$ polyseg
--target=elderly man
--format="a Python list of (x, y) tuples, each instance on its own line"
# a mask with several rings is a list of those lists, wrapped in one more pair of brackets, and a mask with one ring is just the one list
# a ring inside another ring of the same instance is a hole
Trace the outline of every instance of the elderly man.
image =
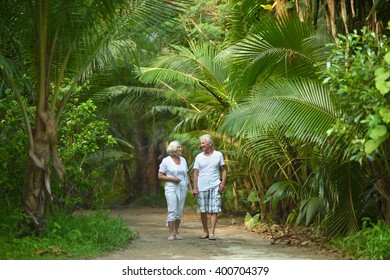
[[(203, 234), (199, 237), (202, 239), (216, 240), (215, 234), (215, 230), (218, 218), (218, 213), (221, 212), (221, 193), (224, 189), (226, 181), (226, 170), (223, 155), (222, 153), (213, 149), (213, 139), (207, 134), (200, 137), (200, 146), (203, 152), (196, 156), (194, 166), (194, 178), (193, 176), (194, 192), (198, 198), (198, 206), (201, 213), (201, 220), (203, 228)], [(210, 232), (208, 226), (208, 214), (210, 214), (210, 223), (211, 227)]]

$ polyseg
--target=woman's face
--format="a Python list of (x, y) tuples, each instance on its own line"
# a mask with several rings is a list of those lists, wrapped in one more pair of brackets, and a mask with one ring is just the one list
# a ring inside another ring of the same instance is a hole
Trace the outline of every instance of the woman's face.
[(182, 148), (180, 144), (177, 148), (176, 153), (177, 155), (181, 155), (182, 152)]

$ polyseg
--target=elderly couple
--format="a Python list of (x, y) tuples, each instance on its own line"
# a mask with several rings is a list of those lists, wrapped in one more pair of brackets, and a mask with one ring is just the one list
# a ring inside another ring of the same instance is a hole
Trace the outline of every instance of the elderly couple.
[[(221, 212), (221, 193), (224, 189), (226, 180), (226, 169), (222, 153), (213, 149), (213, 141), (209, 134), (200, 137), (200, 146), (203, 152), (196, 156), (194, 164), (193, 183), (192, 187), (187, 164), (185, 158), (181, 156), (182, 148), (178, 141), (174, 141), (169, 144), (167, 148), (167, 152), (168, 156), (163, 159), (159, 168), (158, 179), (165, 182), (165, 193), (168, 211), (167, 219), (169, 230), (169, 235), (168, 240), (179, 240), (183, 239), (178, 233), (181, 220), (188, 186), (192, 194), (198, 198), (198, 205), (201, 215), (201, 221), (203, 228), (203, 234), (199, 237), (202, 239), (216, 240), (215, 231), (219, 212)], [(210, 214), (210, 223), (211, 229), (208, 228), (208, 214)]]

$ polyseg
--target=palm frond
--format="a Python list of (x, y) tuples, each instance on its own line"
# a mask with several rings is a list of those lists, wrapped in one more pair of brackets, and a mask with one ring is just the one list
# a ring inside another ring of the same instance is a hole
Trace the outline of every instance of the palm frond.
[(295, 18), (290, 19), (282, 18), (279, 21), (271, 20), (265, 22), (260, 30), (255, 34), (250, 35), (235, 45), (226, 49), (218, 55), (217, 60), (227, 60), (232, 62), (235, 66), (233, 71), (237, 72), (240, 68), (242, 72), (239, 78), (243, 80), (245, 86), (250, 87), (255, 84), (259, 76), (265, 78), (271, 75), (288, 78), (297, 77), (315, 77), (315, 69), (313, 65), (316, 61), (316, 51), (319, 47), (312, 44), (305, 44), (305, 40), (313, 36), (315, 32), (310, 25), (302, 22)]
[(322, 233), (327, 236), (340, 236), (353, 233), (358, 230), (362, 211), (364, 207), (365, 202), (363, 198), (365, 183), (367, 180), (366, 170), (356, 162), (348, 162), (350, 161), (338, 163), (338, 168), (332, 168), (328, 178), (330, 187), (333, 188), (332, 207), (326, 215), (321, 227)]
[(327, 92), (326, 88), (320, 82), (304, 79), (294, 79), (292, 80), (279, 80), (269, 84), (264, 85), (255, 96), (243, 104), (240, 108), (233, 111), (226, 117), (222, 129), (231, 135), (245, 135), (248, 137), (255, 137), (260, 134), (270, 126), (276, 124), (288, 127), (288, 133), (297, 137), (304, 141), (312, 141), (320, 143), (324, 141), (327, 131), (337, 118), (337, 114)]
[(111, 166), (115, 166), (120, 163), (127, 163), (131, 162), (134, 158), (133, 153), (128, 153), (121, 151), (112, 149), (110, 150), (105, 150), (94, 153), (87, 156), (85, 160), (85, 163), (91, 165), (101, 168), (107, 168)]
[(227, 40), (230, 44), (235, 43), (240, 40), (244, 38), (253, 31), (254, 27), (258, 26), (261, 19), (268, 16), (269, 13), (260, 6), (265, 5), (270, 1), (266, 0), (233, 0), (235, 1), (229, 1), (230, 8), (229, 6), (230, 13), (227, 27), (229, 31), (227, 35)]
[(219, 103), (222, 108), (228, 108), (235, 105), (234, 99), (228, 90), (226, 83), (228, 76), (226, 69), (222, 63), (215, 62), (214, 59), (217, 55), (217, 51), (209, 46), (205, 45), (197, 45), (190, 42), (190, 48), (179, 46), (172, 46), (175, 52), (173, 55), (165, 56), (160, 60), (156, 66), (143, 70), (140, 79), (144, 83), (155, 83), (159, 82), (170, 85), (173, 88), (184, 84), (203, 87), (204, 91), (197, 91), (196, 94), (209, 94)]
[(163, 82), (168, 84), (174, 82), (180, 83), (191, 84), (199, 82), (199, 79), (185, 72), (174, 69), (160, 68), (149, 68), (145, 69), (140, 69), (142, 73), (140, 77), (140, 81), (144, 83), (157, 83), (161, 81), (165, 81)]

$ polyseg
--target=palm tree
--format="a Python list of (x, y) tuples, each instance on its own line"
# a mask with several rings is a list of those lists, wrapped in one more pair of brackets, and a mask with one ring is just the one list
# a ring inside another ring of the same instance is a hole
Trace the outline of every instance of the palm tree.
[[(248, 87), (252, 89), (253, 97), (248, 98), (243, 102), (224, 119), (222, 131), (228, 135), (246, 137), (246, 143), (243, 149), (250, 150), (254, 160), (270, 172), (275, 174), (276, 183), (270, 186), (265, 201), (272, 200), (275, 207), (283, 200), (288, 200), (286, 210), (291, 211), (289, 219), (308, 224), (313, 221), (318, 221), (323, 233), (329, 235), (342, 235), (356, 231), (359, 227), (361, 215), (367, 211), (366, 205), (368, 201), (364, 199), (365, 190), (369, 182), (369, 168), (349, 160), (345, 153), (346, 146), (334, 142), (332, 137), (327, 137), (328, 132), (334, 123), (342, 122), (342, 116), (338, 97), (331, 95), (328, 88), (311, 79), (318, 79), (313, 73), (319, 69), (313, 66), (318, 57), (321, 62), (321, 48), (314, 49), (306, 54), (308, 49), (302, 48), (301, 56), (313, 60), (306, 59), (307, 65), (298, 63), (298, 70), (292, 65), (292, 69), (297, 70), (296, 75), (287, 76), (288, 73), (281, 62), (287, 55), (280, 55), (275, 43), (278, 37), (285, 37), (282, 32), (268, 32), (272, 27), (267, 26), (257, 35), (252, 35), (228, 49), (221, 57), (230, 59), (247, 71), (250, 75), (238, 75), (242, 81), (249, 76)], [(290, 49), (286, 43), (282, 49), (285, 53), (295, 52), (297, 48)], [(295, 35), (298, 40), (295, 44), (309, 42), (309, 40)], [(346, 105), (349, 97), (344, 90), (340, 92)], [(268, 43), (273, 34), (275, 38), (272, 44)], [(283, 26), (284, 19), (274, 26)], [(340, 70), (344, 71), (342, 64), (346, 61), (340, 61)], [(337, 83), (331, 83), (334, 88), (338, 87)], [(282, 73), (287, 79), (280, 79)], [(268, 78), (264, 81), (264, 72)], [(348, 140), (344, 136), (343, 141), (348, 142)], [(381, 180), (376, 184), (384, 184)], [(291, 79), (291, 76), (301, 77)], [(306, 74), (305, 69), (311, 71)]]
[[(28, 149), (29, 163), (28, 182), (25, 189), (25, 210), (30, 215), (32, 228), (41, 229), (44, 223), (51, 196), (50, 175), (50, 166), (54, 167), (59, 177), (64, 177), (64, 170), (56, 148), (58, 127), (60, 124), (61, 116), (67, 102), (72, 95), (76, 86), (84, 81), (97, 69), (121, 57), (125, 59), (132, 58), (137, 51), (137, 42), (129, 36), (140, 32), (144, 26), (150, 26), (169, 19), (178, 12), (186, 1), (175, 1), (139, 0), (127, 1), (121, 0), (49, 1), (45, 0), (33, 1), (26, 0), (20, 1), (9, 0), (2, 1), (1, 18), (3, 22), (0, 36), (5, 39), (0, 48), (1, 76), (16, 95), (25, 119), (26, 131), (29, 137)], [(34, 128), (26, 110), (27, 92), (36, 105), (36, 114), (34, 118)], [(68, 90), (63, 94), (60, 89), (64, 86), (68, 86)]]
[(248, 149), (254, 160), (267, 171), (275, 174), (273, 179), (275, 183), (270, 186), (264, 198), (264, 202), (271, 201), (275, 208), (282, 201), (288, 201), (285, 209), (291, 212), (289, 219), (295, 220), (297, 224), (302, 223), (308, 224), (314, 221), (325, 221), (322, 232), (331, 235), (344, 234), (357, 231), (359, 222), (358, 217), (364, 206), (362, 197), (366, 179), (364, 169), (358, 164), (344, 160), (342, 154), (338, 153), (326, 137), (328, 129), (339, 119), (340, 113), (331, 99), (327, 90), (320, 82), (309, 79), (296, 79), (272, 81), (257, 89), (256, 95), (242, 103), (240, 107), (231, 112), (224, 120), (222, 128), (223, 132), (229, 135), (239, 135), (246, 138), (246, 143), (243, 149)]

